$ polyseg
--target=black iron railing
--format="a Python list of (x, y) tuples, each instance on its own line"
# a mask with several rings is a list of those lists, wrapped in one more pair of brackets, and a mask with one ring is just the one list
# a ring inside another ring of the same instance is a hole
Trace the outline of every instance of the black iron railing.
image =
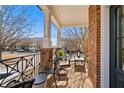
[(0, 60), (0, 87), (8, 87), (15, 83), (22, 81), (25, 81), (29, 79), (34, 77), (36, 75), (37, 71), (37, 69), (36, 69), (40, 61), (40, 53), (36, 53), (34, 54), (28, 55), (19, 57), (13, 58), (8, 59)]

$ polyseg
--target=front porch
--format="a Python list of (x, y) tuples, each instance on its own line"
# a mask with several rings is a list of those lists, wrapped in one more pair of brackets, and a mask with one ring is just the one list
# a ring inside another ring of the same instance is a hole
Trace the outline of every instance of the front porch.
[[(83, 54), (83, 61), (84, 65), (82, 67), (78, 67), (78, 70), (75, 70), (75, 61), (70, 61), (70, 66), (65, 68), (68, 72), (67, 76), (68, 82), (65, 86), (63, 86), (64, 82), (59, 80), (59, 79), (55, 73), (56, 70), (51, 74), (47, 76), (46, 80), (40, 84), (32, 84), (34, 88), (35, 87), (41, 88), (45, 87), (48, 88), (52, 88), (56, 87), (56, 83), (58, 88), (60, 87), (69, 88), (85, 88), (100, 87), (100, 82), (101, 84), (100, 77), (100, 6), (51, 6), (40, 6), (39, 4), (39, 8), (43, 11), (45, 15), (44, 22), (44, 32), (43, 47), (37, 57), (39, 58), (36, 58), (37, 53), (29, 57), (25, 56), (4, 60), (0, 60), (0, 63), (6, 68), (4, 72), (5, 72), (3, 76), (5, 76), (4, 78), (2, 77), (0, 82), (0, 86), (5, 88), (7, 84), (9, 88), (11, 84), (8, 84), (9, 83), (14, 80), (19, 81), (17, 82), (29, 80), (27, 79), (31, 78), (35, 78), (42, 70), (39, 69), (40, 67), (45, 68), (43, 67), (48, 66), (53, 67), (53, 63), (55, 62), (51, 61), (53, 58), (53, 49), (51, 45), (51, 32), (50, 25), (52, 21), (56, 26), (58, 30), (57, 33), (57, 48), (61, 48), (61, 32), (60, 30), (64, 27), (69, 26), (88, 26), (89, 31), (87, 33), (87, 37), (84, 38), (83, 43), (83, 47), (82, 49), (84, 53)], [(15, 78), (13, 78), (10, 80), (8, 80), (8, 76), (11, 76), (11, 72), (16, 73), (18, 73)], [(28, 70), (32, 71), (29, 74)], [(74, 55), (77, 56), (77, 54)], [(59, 63), (58, 60), (57, 63)], [(14, 83), (16, 82), (11, 82)], [(71, 56), (70, 59), (71, 60)]]
[[(44, 41), (44, 48), (48, 48), (51, 47), (51, 36), (50, 23), (53, 22), (56, 26), (58, 30), (57, 31), (57, 47), (61, 48), (62, 39), (61, 34), (61, 29), (64, 27), (84, 26), (87, 26), (88, 28), (88, 32), (87, 30), (86, 37), (84, 38), (82, 38), (83, 45), (82, 50), (84, 53), (85, 58), (83, 59), (87, 60), (88, 58), (88, 64), (87, 64), (89, 68), (88, 69), (88, 75), (92, 81), (93, 87), (101, 87), (101, 62), (100, 64), (101, 58), (101, 54), (100, 56), (101, 50), (101, 6), (93, 5), (72, 6), (65, 6), (67, 5), (61, 6), (52, 6), (47, 5), (49, 6), (39, 6), (40, 9), (44, 12), (45, 16), (45, 23), (44, 38), (49, 38), (48, 41)], [(47, 43), (49, 44), (46, 44)]]

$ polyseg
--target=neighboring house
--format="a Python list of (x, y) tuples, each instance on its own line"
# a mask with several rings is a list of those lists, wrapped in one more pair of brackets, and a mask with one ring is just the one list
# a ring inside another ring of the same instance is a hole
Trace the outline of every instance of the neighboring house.
[(24, 39), (21, 39), (19, 43), (17, 45), (16, 43), (16, 47), (17, 51), (18, 49), (22, 49), (26, 51), (29, 51), (34, 52), (40, 50), (43, 46), (43, 42), (42, 38), (28, 38)]

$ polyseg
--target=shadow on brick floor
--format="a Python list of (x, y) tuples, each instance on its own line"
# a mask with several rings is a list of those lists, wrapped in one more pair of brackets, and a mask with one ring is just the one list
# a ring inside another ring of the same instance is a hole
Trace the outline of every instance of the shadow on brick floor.
[[(80, 66), (76, 67), (76, 68), (75, 70), (74, 62), (71, 62), (71, 63), (70, 67), (66, 67), (66, 68), (69, 72), (67, 76), (67, 77), (60, 78), (62, 79), (60, 81), (59, 79), (56, 75), (57, 84), (58, 88), (93, 88), (92, 82), (91, 81), (89, 77), (88, 76), (88, 71), (87, 66), (83, 67), (85, 66)], [(53, 76), (52, 78), (52, 74), (47, 81), (46, 84), (43, 85), (46, 85), (41, 87), (51, 88), (55, 88), (56, 87), (54, 81)], [(40, 87), (39, 85), (38, 87)]]

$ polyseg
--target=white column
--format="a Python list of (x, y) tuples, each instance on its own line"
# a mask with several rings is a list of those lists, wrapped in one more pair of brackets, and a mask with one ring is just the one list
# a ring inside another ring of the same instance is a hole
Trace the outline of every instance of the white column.
[(110, 25), (109, 20), (110, 20), (109, 17), (110, 11), (109, 10), (110, 6), (102, 6), (101, 9), (101, 87), (104, 88), (109, 88), (109, 74), (110, 76), (109, 69), (109, 63), (110, 65), (109, 57), (110, 59), (109, 50), (109, 45), (110, 47), (109, 43), (110, 44), (109, 40), (110, 36), (109, 37), (110, 33), (109, 35), (110, 29), (109, 31), (110, 28), (109, 23)]
[(57, 31), (57, 47), (61, 47), (61, 42), (62, 44), (61, 39), (61, 28), (58, 28)]
[(50, 48), (51, 46), (51, 24), (50, 26), (51, 21), (50, 17), (50, 13), (46, 13), (48, 14), (45, 14), (44, 21), (44, 33), (43, 44), (43, 48)]

